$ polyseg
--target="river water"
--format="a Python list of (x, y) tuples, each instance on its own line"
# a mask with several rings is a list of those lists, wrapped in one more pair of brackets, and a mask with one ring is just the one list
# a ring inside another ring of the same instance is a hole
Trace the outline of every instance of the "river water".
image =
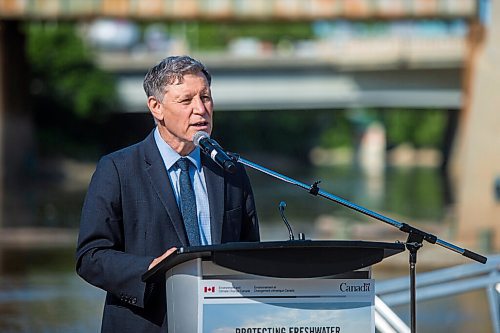
[[(104, 292), (87, 284), (74, 274), (74, 245), (59, 247), (0, 247), (0, 332), (99, 332)], [(323, 190), (400, 221), (435, 230), (446, 230), (453, 227), (453, 219), (449, 213), (454, 194), (448, 189), (441, 172), (433, 168), (389, 168), (382, 174), (368, 177), (355, 167), (328, 167), (300, 168), (288, 168), (289, 176), (307, 184), (321, 179), (320, 185)], [(296, 233), (303, 232), (309, 239), (359, 239), (375, 241), (405, 239), (404, 235), (394, 239), (393, 234), (384, 232), (394, 227), (366, 217), (322, 198), (312, 196), (302, 189), (250, 170), (249, 174), (254, 186), (262, 229), (262, 240), (284, 240), (288, 238), (288, 232), (282, 222), (277, 208), (280, 201), (287, 201), (286, 215)], [(475, 291), (463, 295), (418, 303), (418, 332), (471, 332), (482, 333), (493, 332), (490, 322), (487, 299), (484, 291)], [(51, 207), (52, 225), (58, 211), (67, 206), (67, 196), (60, 192), (60, 200), (54, 193)], [(408, 274), (404, 269), (374, 271), (374, 278), (389, 278)], [(409, 306), (401, 306), (394, 309), (405, 321), (409, 322)], [(78, 208), (84, 194), (83, 190), (78, 196), (72, 191), (73, 206)], [(63, 226), (77, 226), (78, 221), (64, 221)], [(79, 212), (70, 212), (67, 216), (76, 220)], [(46, 201), (38, 205), (46, 206)]]

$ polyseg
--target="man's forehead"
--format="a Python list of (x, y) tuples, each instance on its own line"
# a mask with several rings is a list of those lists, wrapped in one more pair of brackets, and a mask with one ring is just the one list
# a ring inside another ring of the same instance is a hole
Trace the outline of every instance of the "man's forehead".
[[(206, 78), (205, 78), (202, 73), (200, 77), (204, 79), (205, 83), (200, 88), (196, 83), (194, 86), (186, 85), (185, 79), (177, 79), (171, 84), (165, 85), (165, 93), (168, 93), (176, 95), (188, 95), (195, 94), (201, 92), (210, 92), (210, 87), (208, 83)], [(185, 78), (189, 73), (183, 76)], [(199, 76), (195, 74), (191, 75)]]
[(167, 83), (167, 87), (169, 85), (179, 85), (184, 83), (186, 77), (191, 76), (203, 78), (208, 84), (208, 81), (205, 75), (200, 71), (201, 72), (190, 73), (186, 73), (176, 76), (172, 82), (171, 83)]

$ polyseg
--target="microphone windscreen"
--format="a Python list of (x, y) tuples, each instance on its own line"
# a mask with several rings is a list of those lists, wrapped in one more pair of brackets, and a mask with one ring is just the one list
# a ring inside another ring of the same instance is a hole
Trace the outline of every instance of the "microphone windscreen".
[(200, 139), (201, 140), (205, 138), (210, 138), (209, 134), (203, 131), (197, 131), (193, 137), (193, 142), (195, 145), (195, 146), (199, 147), (200, 143)]

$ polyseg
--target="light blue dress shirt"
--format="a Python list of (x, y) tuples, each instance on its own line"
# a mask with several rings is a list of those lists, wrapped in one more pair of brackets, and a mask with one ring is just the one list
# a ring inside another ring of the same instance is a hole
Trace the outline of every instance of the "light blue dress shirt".
[[(190, 178), (195, 192), (199, 231), (202, 245), (211, 245), (210, 213), (208, 195), (203, 169), (201, 163), (200, 149), (197, 146), (187, 157), (193, 164), (196, 168), (190, 168)], [(154, 132), (154, 136), (156, 144), (159, 150), (168, 174), (178, 206), (180, 208), (180, 189), (179, 185), (180, 169), (176, 164), (177, 160), (182, 157), (169, 146), (161, 137), (157, 127)]]

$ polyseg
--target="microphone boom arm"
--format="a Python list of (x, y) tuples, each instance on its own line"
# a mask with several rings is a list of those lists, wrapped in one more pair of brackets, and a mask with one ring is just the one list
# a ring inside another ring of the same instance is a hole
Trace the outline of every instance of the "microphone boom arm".
[(487, 260), (487, 258), (477, 253), (460, 247), (440, 239), (436, 236), (415, 228), (408, 224), (400, 222), (373, 211), (353, 203), (347, 200), (322, 190), (318, 186), (319, 182), (316, 182), (312, 185), (308, 185), (247, 160), (238, 155), (233, 153), (228, 153), (235, 161), (290, 184), (295, 185), (307, 191), (311, 194), (317, 196), (317, 195), (373, 218), (391, 225), (408, 234), (412, 240), (416, 239), (421, 241), (425, 240), (430, 243), (439, 245), (447, 249), (455, 252), (476, 261), (484, 264)]

